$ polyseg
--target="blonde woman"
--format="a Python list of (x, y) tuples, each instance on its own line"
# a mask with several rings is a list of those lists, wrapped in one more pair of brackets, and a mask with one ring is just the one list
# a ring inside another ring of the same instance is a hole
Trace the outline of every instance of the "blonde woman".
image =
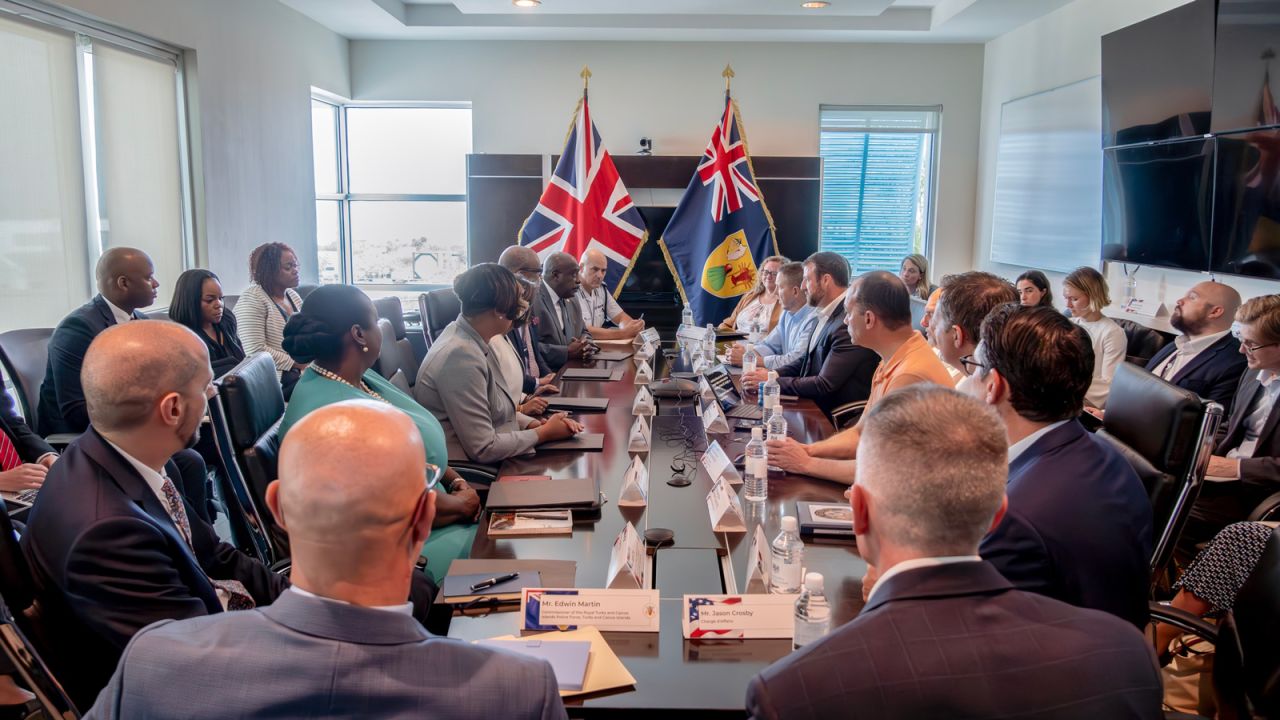
[(761, 265), (755, 287), (741, 298), (731, 315), (722, 322), (718, 329), (724, 331), (750, 332), (753, 322), (759, 321), (761, 336), (767, 335), (779, 321), (782, 309), (777, 290), (777, 279), (781, 266), (790, 261), (784, 256), (770, 256)]
[(920, 254), (912, 254), (905, 257), (900, 264), (899, 277), (906, 285), (911, 295), (925, 301), (929, 299), (936, 287), (929, 282), (928, 273), (929, 266), (927, 258)]
[(1085, 329), (1091, 340), (1094, 353), (1094, 364), (1092, 381), (1085, 398), (1086, 406), (1103, 410), (1105, 406), (1113, 376), (1126, 355), (1127, 338), (1122, 328), (1113, 320), (1102, 315), (1102, 309), (1110, 304), (1109, 291), (1105, 278), (1094, 267), (1079, 267), (1065, 277), (1063, 284), (1063, 296), (1067, 307), (1072, 313), (1072, 321)]

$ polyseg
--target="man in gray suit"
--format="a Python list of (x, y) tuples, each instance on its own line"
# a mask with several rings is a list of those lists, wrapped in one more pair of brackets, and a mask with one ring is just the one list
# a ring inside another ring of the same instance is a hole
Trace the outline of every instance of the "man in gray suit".
[(576, 295), (580, 284), (578, 263), (571, 255), (561, 252), (550, 254), (544, 261), (542, 281), (534, 308), (534, 329), (538, 336), (543, 359), (552, 370), (558, 370), (570, 359), (586, 359), (594, 350), (595, 346), (586, 330)]
[(323, 407), (304, 418), (288, 433), (280, 452), (280, 479), (269, 486), (266, 499), (277, 522), (291, 534), (293, 586), (268, 607), (150, 625), (133, 636), (110, 682), (85, 718), (348, 718), (549, 719), (566, 717), (552, 669), (547, 662), (430, 635), (409, 614), (408, 596), (411, 574), (435, 515), (435, 492), (424, 486), (425, 454), (418, 430), (407, 416), (387, 404), (369, 400), (354, 400)]

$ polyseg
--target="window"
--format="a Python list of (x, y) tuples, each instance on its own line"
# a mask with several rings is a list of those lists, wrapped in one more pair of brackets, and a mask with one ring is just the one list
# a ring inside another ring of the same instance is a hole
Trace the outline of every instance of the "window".
[(319, 96), (313, 98), (313, 132), (316, 184), (317, 237), (321, 283), (351, 282), (374, 295), (398, 294), (411, 299), (420, 290), (451, 283), (454, 276), (468, 266), (466, 208), (466, 158), (472, 147), (470, 107), (462, 105), (370, 105), (341, 102)]
[(161, 284), (159, 305), (166, 305), (174, 280), (193, 258), (182, 81), (182, 59), (176, 49), (32, 0), (0, 0), (0, 94), (5, 104), (5, 130), (0, 137), (0, 261), (6, 280), (0, 287), (0, 330), (53, 325), (97, 291), (91, 274), (103, 250), (120, 245), (136, 246), (151, 255)]
[(856, 274), (879, 269), (896, 272), (903, 256), (913, 253), (929, 254), (932, 226), (932, 193), (936, 172), (937, 139), (941, 108), (857, 107), (821, 106), (820, 111), (820, 154), (823, 160), (821, 227), (820, 248), (846, 256)]

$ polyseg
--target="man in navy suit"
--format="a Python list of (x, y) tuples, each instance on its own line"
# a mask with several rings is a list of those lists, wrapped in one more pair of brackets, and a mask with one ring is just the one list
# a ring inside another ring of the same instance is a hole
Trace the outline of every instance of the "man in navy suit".
[(1225, 417), (1230, 417), (1237, 387), (1247, 364), (1246, 359), (1239, 351), (1239, 342), (1231, 333), (1232, 323), (1241, 304), (1240, 294), (1230, 286), (1212, 281), (1206, 281), (1197, 284), (1176, 302), (1169, 323), (1182, 334), (1159, 351), (1146, 365), (1146, 369), (1167, 381), (1198, 394), (1201, 398), (1222, 404)]
[(1112, 446), (1088, 433), (1078, 420), (1091, 379), (1094, 358), (1091, 343), (1082, 330), (1051, 308), (1009, 305), (996, 308), (982, 324), (980, 343), (971, 362), (974, 372), (961, 381), (959, 388), (995, 407), (1008, 432), (1008, 511), (1003, 520), (981, 543), (981, 555), (1018, 587), (1079, 606), (1107, 611), (1142, 628), (1148, 619), (1149, 566), (1153, 544), (1152, 508), (1142, 483), (1127, 461)]
[(170, 322), (138, 321), (105, 330), (85, 355), (83, 377), (90, 425), (52, 468), (31, 512), (22, 544), (36, 587), (36, 609), (49, 636), (50, 663), (79, 707), (87, 707), (110, 676), (124, 647), (138, 630), (158, 620), (200, 616), (272, 601), (289, 583), (223, 541), (178, 493), (172, 480), (181, 473), (171, 456), (195, 442), (212, 388), (212, 373), (205, 344), (187, 328)]
[(1017, 589), (977, 552), (983, 534), (1000, 523), (1005, 509), (1006, 436), (995, 413), (977, 401), (937, 385), (917, 384), (890, 393), (865, 416), (857, 462), (857, 478), (850, 495), (859, 554), (883, 571), (860, 615), (827, 636), (767, 668), (749, 683), (746, 706), (751, 717), (763, 720), (867, 717), (876, 719), (1033, 717), (1043, 720), (1075, 718), (1161, 718), (1162, 684), (1152, 651), (1140, 632), (1116, 617)]

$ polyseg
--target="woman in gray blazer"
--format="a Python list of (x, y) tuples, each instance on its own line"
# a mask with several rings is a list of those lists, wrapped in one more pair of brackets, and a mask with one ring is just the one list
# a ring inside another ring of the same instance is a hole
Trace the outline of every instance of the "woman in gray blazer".
[(490, 344), (491, 338), (507, 333), (515, 320), (527, 313), (530, 308), (518, 280), (508, 269), (494, 263), (484, 263), (471, 268), (454, 278), (454, 290), (462, 306), (459, 318), (450, 324), (433, 343), (419, 370), (414, 391), (415, 398), (439, 420), (444, 430), (452, 458), (459, 449), (473, 462), (496, 464), (510, 457), (529, 452), (539, 443), (567, 438), (582, 430), (582, 426), (560, 412), (540, 421), (517, 413), (518, 398), (512, 396), (503, 376), (503, 369)]

